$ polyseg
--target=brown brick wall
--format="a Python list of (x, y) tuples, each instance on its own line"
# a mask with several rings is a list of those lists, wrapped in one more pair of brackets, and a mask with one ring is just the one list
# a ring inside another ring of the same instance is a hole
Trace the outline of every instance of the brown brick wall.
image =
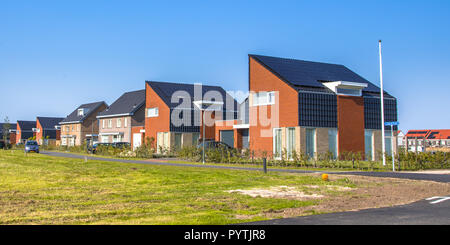
[(364, 144), (364, 102), (362, 97), (346, 96), (339, 95), (337, 98), (338, 124), (338, 150), (339, 154), (346, 152), (359, 152), (364, 153), (365, 149)]
[[(170, 128), (170, 109), (153, 89), (146, 83), (146, 104), (145, 109), (146, 107), (145, 114), (145, 138), (149, 137), (153, 137), (156, 144), (157, 136), (157, 132), (169, 132)], [(147, 108), (153, 108), (158, 106), (158, 110), (159, 116), (157, 117), (147, 117)]]
[(36, 140), (38, 143), (38, 144), (42, 143), (40, 141), (42, 138), (44, 130), (43, 129), (41, 125), (39, 120), (37, 118), (36, 123), (36, 128), (40, 129), (39, 130), (39, 132), (36, 132)]

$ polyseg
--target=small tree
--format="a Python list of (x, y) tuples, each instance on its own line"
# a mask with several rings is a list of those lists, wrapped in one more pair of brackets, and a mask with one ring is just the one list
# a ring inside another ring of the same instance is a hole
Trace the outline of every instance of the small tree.
[(4, 120), (3, 129), (2, 127), (3, 136), (3, 140), (5, 143), (5, 147), (6, 145), (6, 143), (9, 138), (9, 131), (11, 127), (10, 122), (8, 117), (6, 116)]

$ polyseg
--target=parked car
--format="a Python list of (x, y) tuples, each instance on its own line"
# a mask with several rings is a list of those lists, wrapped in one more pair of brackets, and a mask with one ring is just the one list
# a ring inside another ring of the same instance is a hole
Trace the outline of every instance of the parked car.
[[(206, 140), (205, 143), (205, 150), (216, 149), (220, 149), (228, 151), (232, 151), (234, 148), (223, 142), (219, 142), (210, 140)], [(203, 143), (201, 140), (200, 142), (197, 146), (197, 148), (202, 149), (203, 147)]]
[(112, 143), (112, 145), (113, 147), (122, 149), (128, 147), (132, 146), (131, 145), (130, 143), (126, 142), (114, 142), (116, 143)]
[(105, 146), (105, 147), (113, 145), (110, 143), (96, 143), (92, 145), (89, 145), (87, 148), (88, 152), (95, 154), (98, 147), (99, 146)]
[(126, 147), (130, 147), (131, 145), (130, 143), (126, 142), (116, 142), (112, 143), (97, 143), (91, 146), (88, 146), (88, 152), (95, 154), (98, 147), (98, 146), (102, 146), (106, 147), (110, 146), (116, 148), (122, 149)]
[(37, 142), (33, 140), (30, 140), (25, 143), (25, 147), (24, 149), (26, 153), (33, 152), (39, 153), (39, 146)]

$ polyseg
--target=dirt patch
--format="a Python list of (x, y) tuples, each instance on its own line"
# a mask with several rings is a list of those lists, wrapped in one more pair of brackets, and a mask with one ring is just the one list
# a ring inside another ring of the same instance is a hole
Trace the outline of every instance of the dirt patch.
[[(319, 203), (316, 205), (297, 208), (286, 209), (278, 211), (271, 210), (254, 216), (263, 216), (269, 218), (283, 218), (323, 213), (350, 211), (356, 211), (365, 209), (386, 207), (406, 204), (425, 199), (434, 196), (442, 196), (450, 194), (450, 184), (427, 181), (410, 180), (389, 178), (383, 178), (360, 176), (344, 176), (330, 176), (330, 181), (345, 177), (351, 180), (358, 188), (354, 188), (342, 187), (341, 191), (345, 191), (345, 195), (327, 195), (319, 199)], [(312, 186), (306, 186), (311, 189), (320, 189), (319, 186)], [(339, 189), (338, 186), (331, 186), (330, 188), (335, 188)], [(251, 218), (246, 215), (246, 219)]]
[(315, 199), (324, 197), (323, 195), (317, 194), (307, 194), (298, 190), (294, 187), (284, 186), (278, 186), (276, 187), (272, 187), (264, 189), (257, 189), (257, 188), (246, 190), (240, 190), (242, 189), (226, 191), (226, 192), (231, 193), (238, 193), (251, 196), (252, 197), (276, 198), (293, 199), (298, 200)]

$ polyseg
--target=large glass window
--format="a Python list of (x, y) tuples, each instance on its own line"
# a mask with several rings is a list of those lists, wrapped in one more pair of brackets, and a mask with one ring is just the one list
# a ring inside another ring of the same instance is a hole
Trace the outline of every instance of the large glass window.
[(295, 128), (287, 128), (286, 147), (287, 153), (287, 157), (288, 159), (292, 159), (292, 154), (294, 150), (295, 152), (295, 143), (296, 139), (295, 134)]
[(330, 151), (333, 155), (333, 158), (336, 159), (338, 155), (337, 140), (337, 129), (329, 129), (328, 132), (329, 153)]
[(109, 143), (109, 136), (101, 136), (101, 142), (104, 143)]
[(177, 150), (181, 149), (182, 143), (182, 134), (180, 133), (174, 133), (175, 142), (174, 143), (174, 149)]
[(282, 150), (282, 130), (278, 128), (276, 129), (274, 129), (273, 134), (273, 157), (279, 159), (281, 158)]
[(195, 146), (200, 142), (198, 142), (199, 138), (199, 135), (201, 135), (197, 132), (193, 132), (195, 133), (192, 133), (192, 145)]
[(373, 131), (371, 130), (365, 130), (365, 159), (370, 161), (373, 160)]
[(385, 151), (388, 156), (391, 156), (392, 154), (392, 140), (391, 131), (385, 131)]
[(316, 143), (315, 142), (316, 130), (312, 128), (307, 128), (306, 131), (306, 154), (309, 158), (313, 158), (315, 157), (316, 147), (315, 148)]

